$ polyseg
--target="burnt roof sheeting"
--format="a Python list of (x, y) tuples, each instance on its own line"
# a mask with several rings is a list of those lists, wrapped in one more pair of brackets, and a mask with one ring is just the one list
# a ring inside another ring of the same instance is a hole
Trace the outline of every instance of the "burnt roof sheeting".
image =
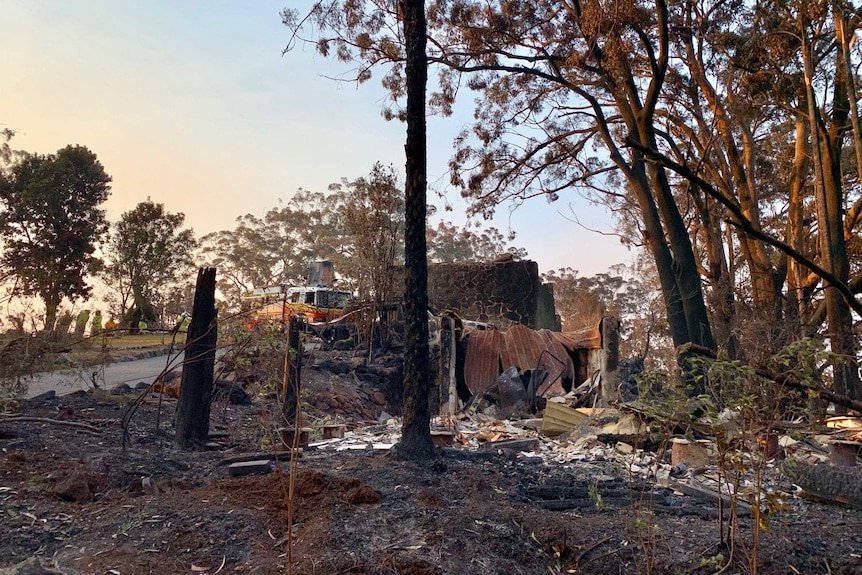
[[(464, 371), (466, 385), (472, 394), (483, 391), (494, 384), (501, 371), (501, 364), (504, 369), (516, 365), (522, 372), (540, 367), (548, 371), (549, 375), (544, 385), (539, 389), (546, 395), (556, 395), (563, 394), (562, 379), (574, 380), (574, 366), (568, 350), (575, 349), (573, 340), (549, 330), (535, 331), (521, 325), (515, 325), (505, 332), (492, 331), (471, 333), (468, 342)], [(552, 382), (552, 386), (546, 390), (546, 385)]]
[(545, 340), (539, 333), (522, 325), (515, 325), (506, 331), (506, 338), (505, 348), (501, 349), (501, 359), (504, 367), (517, 366), (522, 372), (536, 367), (538, 358), (545, 346)]
[(573, 347), (565, 346), (570, 349), (578, 348), (593, 349), (601, 349), (601, 335), (600, 331), (601, 321), (593, 327), (573, 332), (559, 333), (558, 337), (563, 337), (571, 341)]
[(561, 384), (563, 380), (573, 381), (575, 376), (574, 364), (566, 347), (554, 337), (554, 332), (544, 329), (538, 333), (545, 339), (545, 349), (543, 354), (539, 356), (538, 366), (550, 373), (545, 383), (552, 384), (545, 392), (545, 386), (540, 387), (539, 391), (546, 395), (560, 395), (566, 393)]
[(549, 331), (551, 330), (545, 330), (547, 334), (569, 351), (573, 351), (580, 348), (577, 341), (569, 336), (559, 332)]
[(505, 348), (505, 337), (502, 331), (491, 330), (489, 331), (474, 331), (470, 333), (467, 346), (464, 369), (466, 384), (471, 394), (475, 394), (486, 389), (495, 383), (497, 378), (501, 372), (500, 365), (499, 350)]

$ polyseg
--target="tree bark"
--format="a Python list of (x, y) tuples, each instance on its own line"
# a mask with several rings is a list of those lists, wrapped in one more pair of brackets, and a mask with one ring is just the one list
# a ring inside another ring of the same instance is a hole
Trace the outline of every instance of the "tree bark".
[[(789, 185), (788, 218), (786, 233), (786, 240), (788, 244), (800, 253), (804, 253), (805, 238), (804, 233), (804, 194), (809, 163), (807, 150), (808, 132), (808, 127), (801, 112), (796, 115), (794, 157)], [(788, 299), (791, 305), (788, 307), (789, 319), (792, 319), (794, 333), (803, 335), (802, 326), (805, 320), (807, 300), (805, 285), (806, 270), (794, 259), (788, 258), (786, 277)]]
[[(611, 153), (611, 158), (626, 177), (635, 196), (641, 213), (645, 239), (656, 261), (673, 341), (676, 346), (691, 342), (713, 348), (714, 343), (690, 239), (663, 168), (647, 163), (640, 150), (631, 150), (631, 159), (627, 162), (618, 149), (603, 116), (600, 105), (595, 98), (585, 97), (594, 110), (599, 121), (598, 128)], [(650, 62), (653, 72), (646, 90), (639, 90), (639, 82), (630, 68), (618, 67), (598, 48), (593, 52), (601, 74), (607, 79), (608, 88), (631, 139), (649, 148), (656, 145), (656, 132), (654, 117), (659, 94), (663, 86), (668, 66), (670, 47), (667, 6), (664, 0), (656, 0), (657, 32), (654, 45), (647, 48), (654, 57)], [(619, 43), (624, 43), (616, 30), (611, 32)], [(597, 39), (586, 37), (591, 42)]]
[(394, 447), (393, 456), (414, 461), (426, 461), (436, 456), (430, 433), (430, 416), (429, 399), (431, 371), (428, 340), (427, 253), (426, 242), (426, 130), (425, 103), (427, 76), (425, 7), (423, 0), (399, 0), (400, 12), (403, 19), (406, 60), (407, 123), (406, 154), (405, 210), (405, 303), (406, 307), (403, 423), (401, 441)]
[(297, 399), (300, 395), (300, 390), (301, 361), (302, 355), (300, 347), (300, 320), (295, 316), (291, 316), (288, 323), (288, 344), (289, 348), (286, 353), (284, 369), (285, 369), (284, 382), (285, 382), (282, 394), (282, 406), (285, 424), (289, 427), (295, 427), (297, 412)]
[(188, 330), (179, 399), (176, 414), (176, 444), (182, 448), (187, 448), (204, 445), (208, 438), (217, 334), (217, 311), (215, 307), (216, 268), (201, 268), (198, 273), (191, 320)]
[(43, 293), (42, 296), (45, 306), (46, 311), (45, 316), (45, 323), (44, 328), (45, 332), (53, 332), (55, 328), (57, 317), (57, 313), (61, 299), (55, 294), (51, 294)]
[[(828, 131), (820, 114), (813, 86), (814, 65), (812, 50), (807, 33), (807, 23), (800, 14), (800, 31), (803, 42), (801, 47), (804, 67), (805, 91), (815, 172), (815, 203), (818, 225), (818, 234), (822, 266), (846, 286), (849, 275), (849, 264), (844, 236), (843, 216), (844, 212), (841, 170), (841, 159), (843, 132), (849, 112), (847, 92), (847, 72), (841, 62), (840, 51), (837, 57), (831, 116)], [(833, 367), (833, 387), (836, 393), (856, 398), (862, 395), (855, 354), (855, 345), (850, 308), (834, 286), (827, 286), (825, 292), (830, 349), (842, 358)]]
[(602, 353), (602, 360), (601, 383), (599, 395), (599, 404), (605, 406), (620, 400), (619, 350), (620, 344), (620, 335), (619, 331), (620, 325), (619, 319), (614, 317), (603, 317), (600, 326)]
[[(701, 285), (701, 281), (690, 238), (684, 221), (675, 200), (664, 168), (651, 162), (648, 169), (650, 173), (658, 208), (666, 231), (668, 244), (673, 257), (673, 268), (685, 317), (689, 337), (688, 341), (714, 349), (715, 345)], [(653, 124), (641, 124), (642, 139), (651, 142), (651, 146), (655, 146), (656, 142)]]

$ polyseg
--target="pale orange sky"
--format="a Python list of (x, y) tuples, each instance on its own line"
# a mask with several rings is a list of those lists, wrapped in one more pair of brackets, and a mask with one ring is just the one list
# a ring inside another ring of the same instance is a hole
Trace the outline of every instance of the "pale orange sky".
[[(359, 88), (322, 77), (342, 75), (344, 68), (303, 48), (281, 57), (288, 35), (279, 18), (280, 9), (310, 4), (305, 0), (199, 0), (136, 2), (129, 0), (0, 0), (0, 35), (5, 41), (0, 65), (0, 127), (17, 131), (12, 148), (48, 154), (68, 144), (83, 144), (95, 152), (114, 180), (112, 195), (106, 206), (111, 221), (149, 196), (172, 212), (184, 212), (197, 235), (232, 227), (236, 217), (249, 212), (260, 215), (301, 187), (319, 192), (332, 182), (364, 176), (377, 160), (403, 170), (404, 126), (380, 118), (382, 91), (375, 79)], [(574, 195), (549, 206), (541, 199), (530, 200), (510, 215), (504, 206), (494, 224), (504, 232), (509, 225), (519, 234), (514, 244), (525, 248), (543, 271), (571, 265), (585, 276), (632, 257), (616, 239), (584, 231), (556, 212), (569, 213), (568, 204), (576, 201), (580, 221), (591, 227), (609, 230), (608, 217), (599, 209), (588, 207)], [(429, 121), (429, 184), (437, 190), (444, 186), (452, 136), (459, 129), (458, 119)], [(454, 191), (447, 196), (458, 211), (464, 209)], [(446, 213), (443, 217), (461, 224), (463, 215)]]

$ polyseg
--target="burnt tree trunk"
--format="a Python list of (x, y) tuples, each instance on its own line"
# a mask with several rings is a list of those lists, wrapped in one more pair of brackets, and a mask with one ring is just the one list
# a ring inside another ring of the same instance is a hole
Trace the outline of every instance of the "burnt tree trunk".
[(285, 423), (288, 427), (301, 427), (301, 425), (295, 425), (297, 413), (297, 399), (300, 395), (301, 356), (300, 341), (300, 320), (295, 316), (291, 316), (288, 323), (288, 348), (285, 359), (284, 387), (282, 391), (282, 406)]
[(601, 383), (599, 395), (600, 405), (606, 406), (613, 402), (620, 401), (619, 351), (620, 337), (619, 331), (620, 323), (616, 317), (604, 317), (600, 324), (602, 355)]
[(400, 0), (400, 11), (403, 19), (406, 59), (407, 124), (405, 202), (405, 303), (406, 307), (403, 416), (402, 437), (393, 452), (394, 457), (418, 461), (428, 460), (436, 456), (430, 433), (430, 414), (429, 399), (431, 370), (428, 340), (427, 252), (426, 245), (426, 134), (425, 99), (427, 76), (425, 7), (423, 0)]
[(187, 334), (185, 356), (182, 373), (180, 393), (176, 414), (176, 442), (179, 447), (186, 448), (205, 445), (208, 437), (217, 333), (217, 312), (215, 306), (216, 268), (201, 268), (198, 273), (191, 320)]

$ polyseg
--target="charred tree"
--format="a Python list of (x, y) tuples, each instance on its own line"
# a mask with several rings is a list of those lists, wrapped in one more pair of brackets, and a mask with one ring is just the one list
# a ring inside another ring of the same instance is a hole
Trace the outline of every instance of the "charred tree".
[(292, 316), (288, 323), (288, 350), (286, 351), (284, 369), (285, 369), (284, 384), (282, 392), (282, 407), (285, 424), (290, 427), (301, 427), (295, 424), (297, 415), (297, 399), (300, 395), (301, 356), (300, 341), (300, 321), (296, 316)]
[(429, 460), (437, 455), (430, 436), (430, 414), (429, 399), (431, 370), (428, 339), (427, 253), (426, 240), (426, 127), (425, 104), (427, 76), (426, 41), (426, 20), (423, 0), (400, 0), (399, 5), (403, 23), (406, 58), (406, 112), (407, 134), (405, 147), (406, 159), (405, 204), (405, 303), (406, 307), (403, 422), (401, 440), (392, 452), (395, 457), (417, 461)]
[(208, 441), (210, 410), (212, 394), (217, 333), (217, 311), (215, 307), (216, 268), (201, 268), (198, 273), (191, 320), (188, 330), (179, 399), (176, 414), (176, 442), (179, 447), (186, 448), (203, 445)]

